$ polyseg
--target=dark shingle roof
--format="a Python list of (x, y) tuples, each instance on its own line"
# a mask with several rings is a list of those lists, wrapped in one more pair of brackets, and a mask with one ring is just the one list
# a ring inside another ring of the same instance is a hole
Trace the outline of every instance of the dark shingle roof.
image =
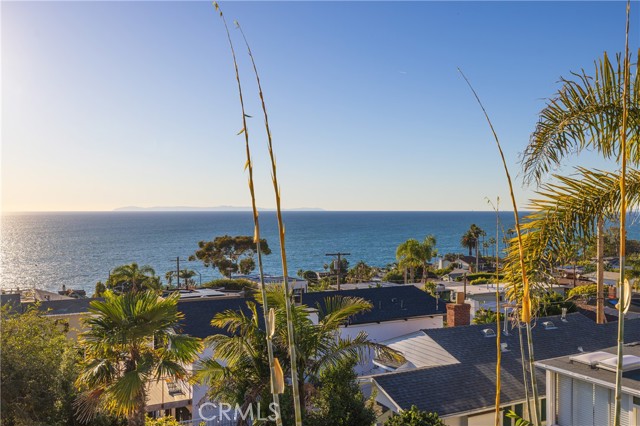
[[(375, 376), (374, 380), (403, 410), (415, 405), (422, 410), (437, 412), (442, 416), (488, 408), (494, 405), (495, 390), (496, 344), (495, 338), (484, 337), (482, 330), (486, 328), (495, 329), (495, 325), (472, 325), (468, 326), (422, 330), (432, 339), (458, 360), (458, 364), (412, 370)], [(532, 331), (535, 359), (539, 360), (577, 353), (579, 345), (587, 352), (615, 345), (617, 323), (597, 324), (579, 313), (567, 315), (567, 322), (562, 322), (558, 316), (539, 319)], [(520, 349), (517, 329), (512, 329), (509, 336), (502, 335), (502, 343), (507, 343), (509, 352), (502, 352), (501, 395), (502, 404), (524, 400), (524, 388), (522, 382), (522, 365), (520, 361)], [(625, 331), (625, 341), (640, 340), (640, 320), (626, 320)], [(543, 395), (545, 391), (545, 373), (537, 368), (538, 391)], [(547, 331), (541, 323), (548, 320), (553, 321), (557, 329)]]
[(36, 306), (40, 311), (45, 312), (49, 315), (60, 315), (79, 314), (87, 312), (90, 304), (94, 300), (104, 300), (101, 298), (95, 299), (88, 298), (84, 299), (68, 299), (45, 301), (34, 303), (23, 303), (22, 310), (24, 311), (32, 306)]
[[(212, 298), (206, 298), (190, 300), (181, 300), (178, 304), (178, 310), (184, 314), (184, 318), (181, 322), (180, 332), (189, 335), (200, 338), (204, 338), (216, 334), (227, 334), (226, 330), (212, 327), (210, 322), (217, 313), (223, 312), (228, 310), (241, 311), (247, 315), (251, 315), (250, 311), (246, 303), (248, 299), (238, 297), (232, 298), (222, 298), (218, 299)], [(258, 303), (258, 311), (261, 327), (263, 323), (262, 318), (262, 311)]]
[(373, 308), (369, 311), (351, 318), (350, 324), (361, 324), (397, 320), (420, 316), (437, 315), (446, 314), (446, 305), (442, 300), (436, 305), (436, 299), (427, 293), (412, 285), (359, 289), (335, 291), (329, 291), (305, 293), (302, 297), (302, 304), (324, 310), (326, 297), (342, 296), (359, 297), (372, 302)]

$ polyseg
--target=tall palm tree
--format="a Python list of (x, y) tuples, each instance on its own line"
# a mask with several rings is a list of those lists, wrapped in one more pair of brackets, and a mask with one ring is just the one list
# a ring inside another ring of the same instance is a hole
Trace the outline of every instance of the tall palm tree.
[[(265, 332), (260, 323), (257, 306), (252, 302), (247, 302), (248, 314), (240, 311), (226, 311), (215, 315), (211, 323), (215, 327), (226, 329), (229, 335), (213, 335), (205, 341), (213, 350), (213, 357), (200, 362), (196, 371), (195, 380), (208, 385), (210, 397), (217, 400), (240, 405), (243, 410), (268, 396), (269, 386), (269, 365), (265, 340)], [(338, 328), (347, 322), (350, 317), (371, 309), (371, 303), (359, 298), (337, 296), (325, 299), (325, 309), (319, 311), (318, 324), (313, 324), (306, 306), (292, 306), (291, 316), (296, 329), (297, 363), (300, 372), (298, 387), (301, 391), (300, 400), (305, 401), (302, 392), (305, 383), (312, 379), (317, 379), (322, 371), (345, 360), (361, 360), (370, 351), (375, 350), (384, 357), (396, 359), (402, 358), (396, 352), (370, 341), (364, 331), (352, 338), (340, 338)], [(285, 326), (287, 321), (285, 294), (282, 289), (270, 288), (267, 292), (268, 304), (274, 309), (276, 332), (273, 340), (274, 352), (283, 362), (282, 368), (287, 372), (290, 368), (291, 361), (288, 355), (288, 331)], [(238, 425), (244, 424), (244, 419), (238, 418)], [(258, 302), (263, 303), (259, 295)]]
[(404, 282), (407, 283), (407, 269), (410, 274), (410, 282), (414, 283), (415, 269), (421, 266), (422, 263), (421, 258), (421, 245), (419, 241), (414, 239), (409, 239), (398, 246), (396, 250), (396, 256), (398, 263), (398, 267), (404, 271)]
[(468, 255), (470, 256), (472, 255), (472, 251), (476, 246), (476, 238), (473, 233), (469, 230), (465, 232), (461, 238), (460, 242), (461, 246), (468, 249)]
[(170, 377), (178, 381), (188, 379), (187, 366), (196, 359), (201, 347), (198, 339), (174, 332), (184, 315), (177, 310), (178, 293), (162, 299), (154, 291), (131, 292), (120, 295), (106, 292), (103, 301), (92, 301), (89, 311), (91, 315), (86, 321), (88, 330), (81, 335), (80, 343), (85, 355), (81, 371), (76, 383), (81, 391), (77, 404), (79, 416), (85, 420), (102, 411), (127, 418), (128, 426), (143, 426), (145, 422), (145, 406), (149, 383)]
[(428, 276), (428, 264), (433, 257), (437, 256), (438, 250), (435, 248), (436, 242), (435, 236), (431, 235), (427, 235), (420, 245), (419, 256), (420, 263), (423, 269), (422, 283), (424, 284)]
[(123, 291), (128, 291), (137, 292), (146, 289), (158, 289), (159, 282), (156, 278), (154, 269), (150, 266), (146, 265), (140, 266), (135, 262), (130, 264), (120, 266), (116, 268), (111, 272), (110, 281), (113, 287), (118, 286), (122, 286)]

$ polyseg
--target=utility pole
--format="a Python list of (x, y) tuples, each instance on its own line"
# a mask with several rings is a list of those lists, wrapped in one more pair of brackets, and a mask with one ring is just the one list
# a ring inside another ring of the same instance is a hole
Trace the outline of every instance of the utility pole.
[(349, 253), (344, 253), (339, 252), (335, 253), (327, 253), (326, 256), (337, 256), (337, 287), (338, 291), (340, 290), (341, 278), (341, 273), (340, 275), (341, 269), (341, 256), (347, 256), (351, 254)]
[(179, 256), (174, 259), (171, 259), (171, 261), (175, 260), (176, 261), (177, 275), (177, 288), (180, 289), (180, 260), (185, 261), (184, 259), (180, 259)]

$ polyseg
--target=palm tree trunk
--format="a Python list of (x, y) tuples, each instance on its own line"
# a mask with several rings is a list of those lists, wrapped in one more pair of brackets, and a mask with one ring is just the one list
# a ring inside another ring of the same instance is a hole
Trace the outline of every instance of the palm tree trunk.
[(127, 421), (128, 426), (145, 426), (146, 409), (146, 396), (143, 391), (136, 399), (136, 407), (135, 411), (128, 416)]
[(597, 223), (597, 285), (596, 322), (599, 324), (603, 324), (605, 320), (604, 313), (604, 281), (603, 277), (604, 269), (604, 260), (603, 256), (604, 244), (604, 234), (603, 229), (604, 225), (604, 221), (603, 217), (599, 217)]

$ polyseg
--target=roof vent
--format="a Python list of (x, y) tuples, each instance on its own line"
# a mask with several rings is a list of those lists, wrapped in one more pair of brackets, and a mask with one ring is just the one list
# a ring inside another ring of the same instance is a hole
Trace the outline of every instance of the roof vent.
[(500, 344), (501, 348), (501, 352), (510, 352), (510, 350), (508, 348), (508, 343), (502, 343)]
[[(640, 367), (640, 357), (632, 355), (623, 355), (622, 366), (622, 371), (624, 372), (639, 369)], [(617, 361), (617, 356), (612, 356), (612, 357), (598, 361), (597, 363), (597, 367), (610, 371), (616, 371)]]
[(600, 351), (595, 352), (587, 353), (570, 357), (570, 361), (588, 365), (594, 368), (598, 362), (611, 357), (611, 354), (606, 352)]
[(486, 328), (488, 329), (483, 329), (482, 332), (483, 333), (485, 337), (496, 337), (496, 334), (494, 330), (492, 329)]
[(541, 324), (543, 325), (545, 330), (550, 330), (557, 329), (557, 328), (552, 321), (546, 321)]
[(565, 307), (563, 307), (562, 310), (561, 321), (564, 322), (568, 322), (567, 317), (567, 313), (568, 309)]

